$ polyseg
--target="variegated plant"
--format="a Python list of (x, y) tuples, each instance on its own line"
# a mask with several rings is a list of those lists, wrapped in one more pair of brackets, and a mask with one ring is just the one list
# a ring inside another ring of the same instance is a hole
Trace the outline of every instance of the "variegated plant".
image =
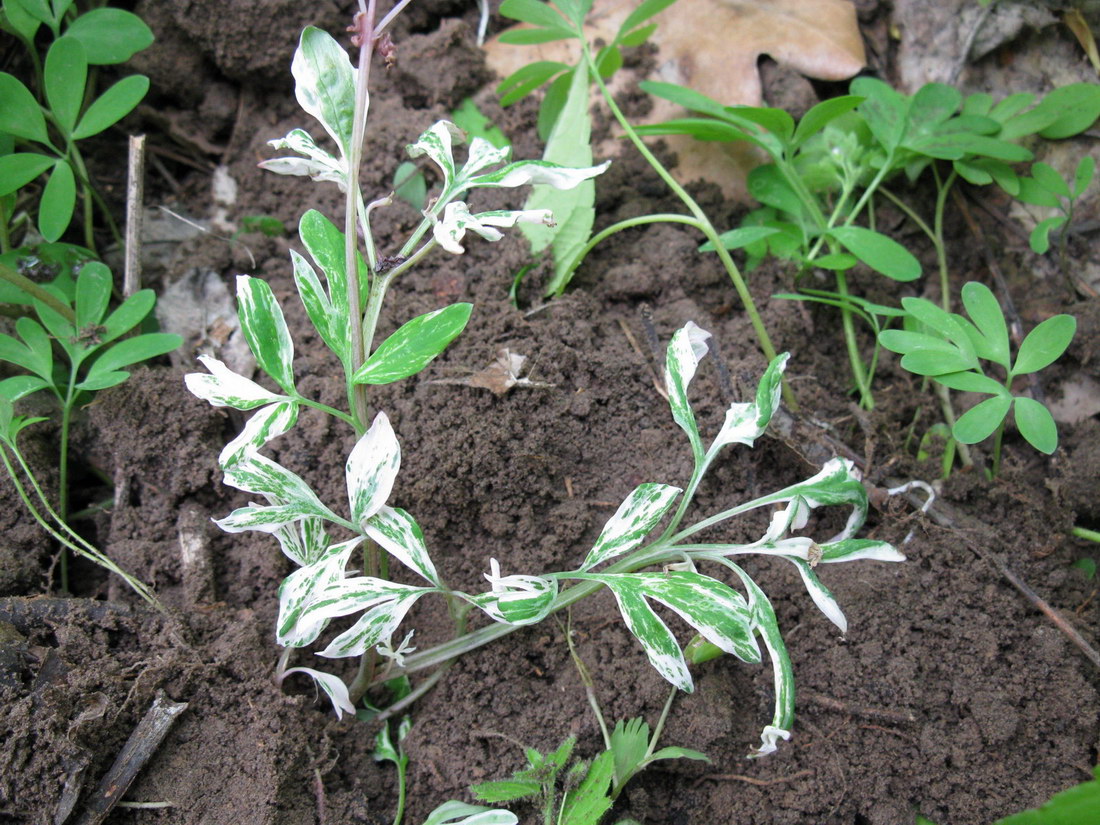
[[(409, 607), (426, 592), (448, 592), (428, 558), (419, 527), (405, 512), (385, 505), (400, 461), (397, 440), (384, 413), (379, 413), (368, 430), (366, 387), (398, 381), (420, 371), (461, 333), (473, 311), (469, 303), (456, 303), (411, 319), (375, 348), (371, 348), (381, 308), (391, 283), (437, 246), (459, 255), (467, 231), (494, 242), (502, 237), (500, 229), (525, 221), (553, 223), (549, 211), (491, 211), (472, 214), (462, 199), (471, 189), (513, 187), (536, 183), (568, 188), (603, 172), (607, 164), (577, 170), (541, 161), (509, 162), (509, 153), (478, 137), (471, 141), (464, 164), (455, 163), (453, 148), (465, 135), (450, 122), (435, 123), (407, 150), (412, 157), (427, 156), (442, 171), (442, 188), (407, 241), (391, 256), (380, 256), (370, 228), (370, 212), (391, 202), (386, 197), (365, 206), (358, 179), (368, 103), (367, 87), (372, 50), (394, 11), (376, 26), (373, 20), (374, 3), (363, 3), (355, 25), (360, 65), (355, 69), (347, 52), (328, 34), (311, 26), (303, 32), (292, 63), (298, 102), (320, 123), (337, 148), (337, 155), (321, 147), (306, 130), (296, 129), (270, 145), (296, 154), (260, 164), (272, 171), (337, 184), (347, 197), (343, 231), (315, 209), (302, 215), (298, 233), (309, 257), (291, 251), (295, 283), (311, 323), (341, 364), (348, 401), (346, 412), (320, 403), (298, 392), (294, 371), (294, 342), (275, 294), (265, 281), (245, 275), (236, 279), (240, 325), (259, 367), (278, 389), (269, 390), (209, 355), (199, 359), (208, 372), (186, 376), (189, 391), (213, 404), (251, 413), (241, 433), (222, 450), (218, 460), (227, 484), (265, 499), (238, 509), (217, 523), (229, 533), (255, 529), (275, 535), (286, 555), (299, 567), (282, 583), (276, 640), (286, 648), (277, 678), (299, 671), (311, 676), (333, 699), (339, 713), (366, 690), (378, 652), (400, 662), (409, 645), (390, 650), (389, 638)], [(302, 405), (318, 408), (351, 426), (359, 439), (346, 464), (350, 505), (346, 519), (322, 502), (302, 479), (259, 452), (268, 442), (293, 428)], [(321, 652), (326, 656), (368, 655), (370, 662), (350, 689), (338, 677), (309, 668), (286, 668), (292, 650), (311, 644), (332, 617), (366, 611), (360, 620)], [(379, 574), (381, 548), (426, 578), (429, 587), (408, 587), (371, 575), (347, 579), (345, 570), (355, 549), (363, 548), (364, 570)], [(351, 536), (335, 542), (325, 530), (334, 526)]]
[[(420, 370), (460, 333), (471, 313), (469, 304), (456, 304), (408, 321), (371, 353), (371, 341), (380, 305), (393, 278), (437, 245), (457, 254), (467, 230), (496, 241), (500, 227), (549, 215), (518, 212), (470, 213), (460, 198), (468, 189), (540, 183), (568, 186), (600, 173), (603, 167), (573, 170), (542, 162), (507, 163), (507, 155), (475, 139), (465, 164), (456, 166), (451, 147), (460, 134), (451, 124), (437, 123), (409, 148), (412, 155), (427, 155), (443, 171), (442, 191), (396, 259), (377, 257), (356, 179), (355, 122), (366, 109), (363, 94), (352, 118), (333, 103), (357, 88), (346, 53), (322, 31), (307, 28), (293, 64), (300, 102), (322, 123), (341, 151), (339, 159), (322, 150), (300, 129), (278, 143), (306, 157), (268, 162), (270, 169), (336, 182), (348, 192), (345, 233), (313, 210), (301, 218), (300, 237), (328, 286), (304, 256), (292, 252), (296, 284), (310, 320), (343, 367), (350, 411), (329, 408), (297, 392), (293, 366), (293, 341), (276, 298), (264, 281), (241, 275), (237, 292), (242, 329), (260, 367), (279, 389), (270, 391), (211, 357), (201, 359), (208, 372), (187, 376), (189, 390), (213, 404), (252, 412), (243, 430), (219, 455), (226, 483), (257, 498), (217, 522), (227, 532), (256, 531), (272, 534), (297, 568), (280, 585), (276, 640), (284, 649), (278, 678), (297, 672), (309, 675), (329, 696), (337, 713), (352, 712), (369, 684), (431, 668), (436, 670), (407, 697), (414, 698), (437, 680), (447, 662), (517, 628), (534, 624), (606, 586), (614, 595), (627, 626), (662, 677), (687, 692), (694, 688), (682, 646), (651, 605), (662, 604), (683, 618), (702, 638), (691, 658), (707, 645), (747, 662), (761, 662), (761, 641), (773, 662), (777, 707), (757, 753), (768, 753), (790, 732), (794, 708), (792, 668), (771, 606), (763, 591), (732, 558), (751, 553), (778, 556), (796, 566), (814, 602), (843, 632), (845, 617), (814, 571), (818, 564), (862, 559), (901, 560), (902, 556), (885, 542), (854, 538), (867, 514), (867, 494), (850, 462), (836, 459), (805, 481), (682, 527), (699, 484), (723, 448), (736, 442), (750, 447), (764, 431), (778, 404), (786, 355), (771, 361), (753, 401), (731, 405), (718, 434), (705, 449), (688, 397), (688, 388), (707, 349), (708, 334), (690, 322), (673, 336), (668, 349), (666, 383), (673, 419), (688, 437), (695, 468), (685, 487), (644, 483), (628, 495), (577, 569), (570, 571), (503, 575), (496, 560), (489, 560), (488, 591), (473, 594), (450, 590), (431, 559), (422, 530), (410, 514), (388, 503), (400, 465), (400, 444), (384, 411), (367, 428), (362, 386), (396, 381)], [(301, 405), (318, 407), (350, 425), (358, 437), (344, 467), (349, 502), (330, 507), (300, 476), (260, 453), (267, 443), (294, 426)], [(411, 645), (411, 632), (396, 636), (411, 606), (429, 594), (449, 601), (459, 631), (451, 641), (419, 653)], [(329, 659), (387, 660), (383, 670), (363, 666), (350, 686), (335, 673), (304, 667), (287, 668), (292, 651), (315, 644), (331, 623), (352, 616), (316, 655)], [(764, 506), (776, 508), (765, 534), (750, 544), (700, 543), (698, 534), (733, 517)], [(790, 533), (804, 528), (812, 508), (837, 504), (850, 506), (851, 513), (842, 532), (823, 543)], [(415, 585), (388, 580), (376, 555), (380, 549), (423, 581)], [(745, 594), (696, 568), (705, 562), (733, 571)], [(494, 624), (464, 633), (465, 617), (474, 607), (489, 615)], [(348, 571), (357, 549), (366, 549), (362, 573)], [(363, 262), (353, 242), (359, 228), (367, 239)], [(377, 32), (366, 22), (362, 41), (371, 44)], [(369, 293), (365, 303), (358, 298), (360, 281)]]

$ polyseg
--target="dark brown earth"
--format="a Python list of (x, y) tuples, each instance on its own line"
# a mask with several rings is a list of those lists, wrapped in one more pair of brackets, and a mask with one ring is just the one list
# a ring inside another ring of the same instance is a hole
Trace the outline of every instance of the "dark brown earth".
[[(662, 742), (701, 749), (713, 763), (661, 762), (632, 783), (609, 821), (753, 825), (910, 825), (918, 811), (941, 825), (984, 825), (1087, 778), (1097, 760), (1100, 671), (1002, 576), (1006, 565), (1088, 640), (1100, 629), (1096, 585), (1070, 564), (1100, 553), (1068, 535), (1072, 526), (1100, 527), (1097, 420), (1061, 426), (1062, 446), (1050, 460), (1009, 436), (1003, 477), (989, 484), (977, 473), (955, 473), (940, 493), (954, 525), (939, 525), (897, 501), (873, 513), (865, 534), (897, 543), (908, 562), (835, 565), (821, 573), (851, 622), (844, 638), (813, 607), (791, 567), (761, 560), (748, 567), (772, 598), (790, 649), (800, 694), (793, 738), (768, 759), (744, 760), (771, 712), (771, 671), (722, 658), (700, 667), (696, 693), (677, 699)], [(241, 422), (188, 395), (181, 375), (197, 368), (188, 358), (183, 366), (152, 366), (100, 399), (81, 420), (76, 459), (113, 479), (115, 507), (87, 527), (112, 558), (154, 587), (173, 615), (161, 618), (95, 569), (76, 565), (73, 599), (28, 599), (51, 591), (53, 550), (3, 485), (0, 623), (0, 823), (48, 823), (79, 790), (74, 819), (157, 694), (189, 706), (124, 798), (171, 808), (115, 810), (108, 823), (275, 825), (389, 823), (397, 797), (394, 771), (370, 758), (376, 726), (334, 717), (300, 676), (280, 691), (269, 682), (278, 653), (272, 634), (276, 588), (290, 568), (273, 541), (249, 534), (229, 536), (207, 523), (245, 501), (221, 485), (214, 458)], [(659, 225), (616, 236), (593, 252), (566, 297), (534, 312), (546, 266), (523, 283), (519, 311), (506, 298), (512, 274), (527, 260), (522, 239), (472, 243), (459, 259), (441, 253), (395, 286), (382, 330), (450, 301), (472, 300), (476, 310), (465, 334), (421, 376), (377, 391), (371, 402), (388, 413), (403, 446), (403, 467), (392, 499), (420, 521), (437, 564), (455, 588), (479, 588), (491, 556), (507, 571), (538, 573), (577, 564), (624, 495), (644, 480), (683, 484), (691, 457), (654, 385), (650, 332), (661, 344), (689, 319), (713, 333), (735, 397), (745, 397), (765, 363), (717, 261), (697, 254), (698, 237), (674, 225)], [(256, 170), (268, 140), (307, 122), (293, 101), (287, 67), (299, 29), (310, 22), (338, 32), (347, 23), (339, 2), (139, 2), (159, 41), (139, 62), (154, 82), (148, 111), (130, 127), (148, 130), (162, 170), (150, 169), (150, 200), (201, 218), (210, 213), (209, 172), (224, 163), (240, 187), (230, 218), (271, 214), (292, 227), (308, 207), (339, 217), (337, 190)], [(471, 801), (467, 787), (521, 767), (523, 753), (496, 732), (545, 751), (573, 734), (580, 754), (594, 757), (602, 743), (559, 626), (547, 621), (464, 657), (412, 711), (409, 824), (449, 798)], [(930, 398), (887, 357), (877, 379), (877, 409), (864, 415), (849, 401), (837, 316), (768, 298), (791, 284), (779, 266), (753, 272), (750, 285), (778, 345), (794, 354), (788, 373), (802, 406), (797, 434), (728, 453), (697, 496), (703, 514), (808, 477), (820, 466), (820, 445), (843, 443), (868, 459), (867, 482), (937, 476), (936, 458), (918, 463), (903, 443), (911, 421), (919, 434), (938, 419)], [(396, 28), (401, 65), (375, 75), (364, 177), (366, 191), (386, 192), (405, 144), (490, 78), (472, 41), (472, 3), (417, 1)], [(207, 235), (179, 246), (157, 288), (200, 266), (230, 280), (245, 269), (270, 280), (296, 336), (299, 389), (339, 406), (342, 384), (294, 298), (285, 239), (243, 236), (259, 265), (253, 270), (241, 248)], [(1037, 263), (1019, 237), (976, 208), (1027, 327), (1060, 310), (1078, 315), (1079, 333), (1066, 358), (1043, 375), (1051, 398), (1069, 375), (1096, 371), (1098, 304)], [(619, 620), (612, 598), (601, 593), (574, 610), (573, 626), (608, 719), (658, 716), (667, 691)], [(350, 435), (319, 415), (305, 414), (297, 429), (270, 445), (273, 458), (307, 477), (324, 499), (341, 500)], [(626, 155), (598, 182), (598, 227), (630, 215), (679, 209), (647, 167)], [(526, 356), (536, 388), (517, 387), (505, 395), (436, 381), (486, 367), (503, 347)], [(205, 531), (214, 564), (212, 593), (183, 578), (178, 534), (189, 525)], [(713, 428), (732, 397), (719, 369), (707, 362), (692, 389), (703, 426)], [(502, 112), (489, 94), (481, 108), (513, 138), (518, 157), (537, 156), (531, 105)], [(979, 245), (953, 216), (953, 283), (990, 278)], [(447, 637), (445, 611), (431, 604), (410, 617), (421, 649)], [(723, 201), (712, 183), (692, 188), (718, 226), (732, 226), (742, 208)], [(400, 238), (417, 216), (396, 206), (375, 221), (380, 238)], [(120, 142), (95, 158), (105, 175), (120, 180), (125, 154)], [(25, 443), (46, 469), (54, 435), (41, 425)], [(892, 304), (897, 290), (869, 277), (855, 289)], [(113, 494), (88, 482), (77, 494), (88, 503)], [(915, 235), (907, 237), (931, 272), (934, 258)], [(757, 522), (729, 529), (731, 540), (760, 529)], [(880, 34), (887, 10), (864, 15)]]

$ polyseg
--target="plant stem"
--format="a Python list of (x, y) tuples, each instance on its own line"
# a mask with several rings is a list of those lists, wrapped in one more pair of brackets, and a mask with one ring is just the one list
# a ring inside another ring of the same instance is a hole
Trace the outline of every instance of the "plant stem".
[(643, 759), (643, 763), (652, 756), (658, 743), (669, 714), (672, 705), (678, 691), (674, 686), (670, 692), (656, 725), (653, 730), (645, 756)]
[(1002, 446), (1003, 436), (1007, 421), (1007, 419), (1001, 422), (997, 429), (995, 434), (993, 454), (992, 477), (996, 478), (999, 474), (1001, 466)]
[(951, 312), (951, 302), (949, 276), (943, 232), (943, 221), (945, 209), (946, 199), (957, 177), (957, 172), (953, 169), (945, 181), (941, 181), (937, 165), (933, 162), (932, 167), (937, 189), (934, 223), (934, 230), (935, 236), (933, 240), (936, 250), (940, 275), (941, 297), (941, 306), (945, 312)]
[(841, 308), (842, 324), (850, 365), (857, 389), (860, 395), (860, 406), (867, 410), (872, 410), (874, 406), (874, 400), (871, 392), (869, 380), (861, 357), (856, 339), (852, 313), (844, 304), (849, 297), (845, 273), (838, 269), (835, 273), (838, 294), (842, 295), (842, 304)]
[[(695, 218), (695, 225), (714, 246), (720, 260), (725, 268), (748, 315), (761, 348), (770, 363), (776, 358), (777, 354), (742, 275), (732, 258), (719, 239), (717, 231), (699, 205), (662, 165), (636, 133), (607, 88), (595, 64), (588, 43), (583, 41), (583, 58), (613, 115), (635, 147), (654, 170), (684, 204)], [(790, 409), (797, 412), (798, 406), (785, 378), (783, 384), (783, 397)]]
[(45, 290), (39, 285), (13, 269), (0, 263), (0, 279), (4, 280), (24, 291), (32, 298), (41, 302), (60, 314), (68, 321), (75, 324), (75, 315), (74, 310)]
[(1100, 543), (1100, 532), (1077, 526), (1076, 526), (1071, 529), (1071, 534), (1075, 537), (1095, 542)]

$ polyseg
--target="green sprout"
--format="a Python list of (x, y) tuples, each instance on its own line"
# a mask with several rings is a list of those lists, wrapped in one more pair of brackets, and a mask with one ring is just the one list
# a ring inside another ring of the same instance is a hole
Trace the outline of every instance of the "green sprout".
[[(998, 475), (1001, 464), (1001, 445), (1008, 416), (1011, 411), (1021, 436), (1041, 453), (1052, 454), (1058, 445), (1057, 427), (1049, 410), (1039, 400), (1012, 392), (1015, 378), (1042, 370), (1060, 357), (1068, 347), (1076, 330), (1076, 319), (1064, 314), (1048, 318), (1033, 329), (1020, 344), (1014, 361), (1011, 357), (1007, 325), (997, 299), (987, 287), (977, 282), (969, 282), (962, 288), (962, 300), (970, 319), (946, 312), (927, 299), (903, 298), (903, 308), (927, 331), (886, 330), (878, 338), (884, 347), (902, 355), (901, 366), (918, 375), (927, 376), (950, 389), (991, 395), (959, 417), (952, 428), (952, 436), (961, 444), (976, 444), (995, 434), (992, 475)], [(992, 362), (1003, 370), (1005, 377), (1001, 381), (986, 374), (982, 361)]]
[(1031, 249), (1038, 254), (1044, 254), (1050, 249), (1050, 233), (1061, 230), (1058, 234), (1059, 261), (1063, 272), (1066, 272), (1066, 246), (1068, 229), (1073, 220), (1075, 204), (1091, 183), (1095, 172), (1096, 160), (1087, 154), (1079, 162), (1074, 173), (1072, 185), (1048, 164), (1036, 162), (1031, 169), (1031, 177), (1019, 177), (1020, 189), (1016, 196), (1021, 202), (1058, 209), (1061, 214), (1046, 218), (1038, 223), (1031, 233), (1029, 240)]
[[(137, 15), (122, 9), (99, 7), (80, 14), (71, 0), (3, 0), (0, 26), (26, 46), (34, 69), (34, 91), (10, 73), (0, 73), (0, 252), (9, 252), (10, 236), (9, 225), (17, 208), (13, 194), (42, 175), (48, 175), (38, 201), (38, 230), (48, 243), (57, 241), (70, 225), (79, 188), (83, 205), (84, 244), (95, 250), (93, 204), (97, 205), (117, 242), (120, 238), (113, 217), (91, 181), (78, 143), (102, 132), (130, 113), (145, 96), (150, 81), (143, 75), (132, 75), (119, 80), (99, 96), (95, 95), (97, 66), (121, 64), (153, 42), (153, 33)], [(36, 35), (44, 25), (52, 37), (43, 59), (37, 51)], [(26, 145), (27, 151), (14, 150)]]

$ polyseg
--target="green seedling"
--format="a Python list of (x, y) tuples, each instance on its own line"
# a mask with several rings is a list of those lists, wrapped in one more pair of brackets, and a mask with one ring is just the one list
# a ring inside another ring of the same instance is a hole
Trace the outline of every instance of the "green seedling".
[(375, 746), (372, 756), (375, 761), (388, 761), (393, 763), (397, 769), (398, 779), (398, 796), (394, 821), (394, 825), (399, 825), (403, 821), (407, 790), (407, 772), (409, 757), (402, 744), (411, 729), (411, 721), (406, 717), (399, 722), (396, 731), (396, 743), (391, 735), (388, 722), (384, 724), (375, 737)]
[(1066, 272), (1066, 247), (1067, 231), (1073, 219), (1075, 204), (1091, 183), (1094, 175), (1096, 162), (1092, 156), (1086, 155), (1081, 159), (1076, 168), (1072, 182), (1068, 182), (1047, 163), (1035, 163), (1031, 169), (1031, 177), (1020, 177), (1017, 198), (1025, 203), (1057, 209), (1061, 214), (1041, 220), (1031, 232), (1029, 242), (1032, 250), (1038, 254), (1044, 254), (1050, 249), (1050, 233), (1058, 231), (1059, 260), (1062, 270)]
[[(0, 196), (5, 228), (2, 240), (8, 236), (7, 222), (17, 211), (14, 193), (45, 174), (46, 179), (38, 200), (38, 230), (47, 241), (58, 241), (71, 223), (78, 188), (83, 202), (84, 244), (94, 250), (93, 202), (97, 205), (117, 241), (119, 237), (113, 218), (89, 177), (78, 143), (116, 124), (136, 107), (148, 91), (149, 79), (141, 75), (126, 76), (97, 97), (95, 93), (96, 67), (123, 63), (154, 42), (151, 30), (137, 15), (121, 9), (98, 7), (81, 14), (70, 0), (3, 0), (0, 25), (27, 48), (34, 70), (33, 90), (9, 73), (0, 72), (0, 136), (7, 136), (7, 147), (0, 143)], [(49, 32), (50, 44), (42, 58), (37, 51), (36, 38), (43, 25)], [(26, 151), (15, 151), (14, 147), (27, 147)]]
[(498, 149), (505, 149), (512, 144), (501, 130), (496, 126), (480, 111), (472, 98), (465, 98), (452, 113), (452, 120), (458, 127), (464, 131), (469, 139), (477, 137), (485, 140)]
[[(63, 524), (68, 518), (69, 480), (69, 434), (74, 413), (91, 401), (97, 391), (118, 385), (130, 377), (125, 368), (181, 347), (182, 339), (177, 335), (150, 333), (123, 338), (149, 315), (156, 300), (152, 290), (141, 290), (109, 312), (112, 282), (111, 273), (103, 263), (91, 262), (82, 267), (76, 283), (71, 306), (61, 291), (49, 294), (52, 302), (32, 301), (38, 320), (24, 316), (15, 322), (16, 337), (0, 333), (0, 359), (29, 373), (0, 380), (0, 396), (9, 411), (15, 403), (43, 390), (53, 395), (60, 408), (59, 463), (59, 501), (53, 510)], [(17, 452), (15, 436), (26, 422), (10, 433), (6, 446)], [(61, 568), (62, 588), (68, 586), (64, 554)], [(34, 514), (36, 509), (25, 495), (23, 501)], [(20, 457), (24, 472), (30, 473)], [(63, 358), (55, 357), (58, 349)]]
[[(996, 476), (1000, 471), (1002, 439), (1008, 415), (1012, 411), (1018, 431), (1028, 443), (1043, 453), (1053, 454), (1058, 442), (1057, 429), (1051, 413), (1041, 402), (1027, 396), (1014, 394), (1013, 383), (1017, 377), (1037, 372), (1057, 360), (1068, 347), (1075, 333), (1076, 320), (1070, 315), (1057, 315), (1042, 322), (1029, 333), (1020, 345), (1015, 358), (1011, 358), (1008, 331), (1000, 306), (992, 292), (979, 282), (969, 282), (962, 288), (962, 297), (969, 319), (947, 312), (926, 299), (904, 298), (902, 304), (908, 314), (925, 328), (924, 332), (888, 330), (879, 335), (880, 344), (903, 356), (900, 366), (918, 375), (927, 376), (950, 389), (991, 395), (959, 417), (952, 429), (952, 435), (960, 443), (973, 445), (995, 434), (992, 475)], [(1004, 370), (1004, 380), (998, 380), (986, 374), (982, 361), (992, 362)]]
[[(897, 281), (913, 281), (921, 276), (921, 264), (908, 250), (874, 228), (873, 203), (878, 193), (894, 202), (926, 232), (936, 248), (945, 310), (950, 292), (942, 223), (947, 196), (958, 177), (979, 185), (996, 181), (1013, 195), (1021, 188), (1010, 163), (1031, 160), (1032, 152), (1012, 142), (1024, 136), (1065, 137), (1087, 128), (1100, 112), (1100, 85), (1078, 84), (1054, 91), (1033, 108), (1034, 95), (1014, 95), (995, 105), (990, 95), (978, 94), (964, 99), (958, 91), (943, 84), (928, 84), (909, 98), (874, 78), (857, 78), (850, 86), (850, 95), (827, 100), (812, 108), (798, 123), (779, 109), (723, 105), (692, 90), (666, 83), (643, 82), (643, 90), (686, 107), (694, 116), (638, 129), (643, 134), (687, 134), (708, 141), (748, 141), (768, 154), (771, 162), (751, 171), (747, 182), (750, 193), (763, 204), (740, 228), (723, 234), (719, 242), (727, 249), (746, 249), (751, 265), (768, 253), (797, 263), (802, 274), (812, 268), (832, 272), (837, 286), (829, 301), (840, 308), (850, 365), (862, 406), (872, 408), (874, 363), (864, 364), (851, 320), (860, 314), (858, 301), (848, 290), (846, 272), (858, 263)], [(892, 178), (902, 175), (914, 182), (930, 167), (938, 190), (933, 228), (885, 186)], [(821, 302), (821, 297), (808, 290), (804, 299)], [(936, 162), (951, 164), (944, 178)], [(718, 246), (710, 242), (701, 248), (713, 251)], [(856, 223), (867, 216), (867, 227)]]
[[(588, 88), (594, 81), (612, 114), (638, 152), (683, 203), (690, 214), (665, 214), (641, 216), (621, 221), (589, 237), (593, 223), (594, 189), (555, 200), (555, 213), (566, 212), (571, 216), (554, 235), (531, 238), (535, 252), (554, 244), (555, 273), (546, 290), (547, 295), (561, 295), (588, 253), (607, 237), (630, 228), (660, 222), (682, 223), (698, 230), (715, 248), (751, 321), (758, 343), (770, 363), (778, 356), (750, 293), (729, 252), (720, 245), (717, 230), (698, 204), (653, 155), (622, 112), (604, 82), (623, 64), (621, 48), (643, 44), (657, 26), (647, 22), (674, 0), (645, 0), (624, 20), (612, 42), (594, 52), (585, 35), (584, 20), (592, 5), (591, 0), (569, 0), (553, 6), (536, 0), (504, 0), (500, 13), (535, 27), (502, 35), (501, 41), (516, 44), (534, 44), (567, 39), (577, 40), (581, 47), (581, 60), (574, 68), (561, 63), (542, 61), (525, 66), (501, 83), (502, 103), (508, 105), (552, 80), (539, 111), (540, 131), (547, 141), (546, 156), (591, 157)], [(798, 408), (793, 395), (784, 384), (783, 393), (789, 407)]]

